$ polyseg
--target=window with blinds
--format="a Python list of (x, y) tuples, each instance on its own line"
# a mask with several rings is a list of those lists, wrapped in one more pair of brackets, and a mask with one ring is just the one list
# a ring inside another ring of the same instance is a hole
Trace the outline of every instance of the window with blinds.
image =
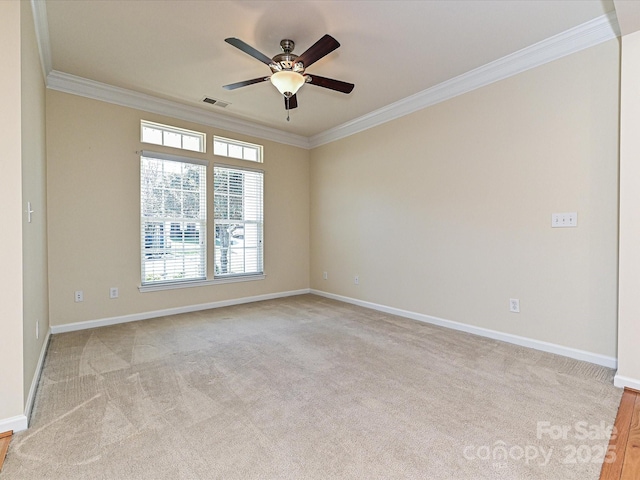
[(148, 152), (141, 152), (141, 276), (142, 285), (199, 280), (206, 279), (206, 161), (202, 161), (164, 154)]
[(215, 237), (214, 252), (215, 278), (259, 274), (263, 274), (263, 179), (264, 173), (260, 171), (228, 166), (216, 165), (214, 169), (214, 211)]

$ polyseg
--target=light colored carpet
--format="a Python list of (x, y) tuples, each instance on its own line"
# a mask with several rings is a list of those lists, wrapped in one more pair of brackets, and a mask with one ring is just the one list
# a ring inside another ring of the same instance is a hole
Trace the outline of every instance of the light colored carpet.
[(29, 430), (15, 435), (0, 479), (376, 479), (598, 479), (608, 436), (599, 429), (613, 424), (622, 391), (612, 386), (613, 371), (598, 366), (437, 327), (310, 295), (294, 297), (52, 336)]

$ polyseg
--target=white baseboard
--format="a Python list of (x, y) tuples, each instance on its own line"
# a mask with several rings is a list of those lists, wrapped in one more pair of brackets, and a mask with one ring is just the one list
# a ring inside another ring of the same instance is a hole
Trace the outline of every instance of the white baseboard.
[(24, 416), (29, 420), (35, 399), (39, 381), (44, 363), (45, 358), (51, 335), (51, 329), (49, 329), (43, 343), (39, 358), (36, 367), (25, 406)]
[(400, 309), (317, 290), (311, 288), (310, 293), (336, 300), (415, 320), (485, 337), (530, 348), (600, 365), (613, 369), (617, 368), (617, 359), (612, 357), (551, 343), (470, 325), (410, 311)]
[(302, 289), (291, 291), (260, 295), (186, 306), (127, 315), (52, 326), (50, 330), (51, 334), (75, 331), (177, 314), (249, 303), (310, 293), (383, 312), (485, 337), (564, 356), (604, 366), (610, 368), (617, 368), (617, 359), (613, 357), (511, 334), (475, 326), (427, 315), (365, 301), (313, 289)]
[(25, 406), (24, 414), (4, 419), (0, 419), (0, 433), (8, 431), (19, 432), (28, 428), (29, 419), (33, 406), (38, 385), (44, 362), (48, 345), (50, 339), (51, 331), (49, 330), (43, 344), (34, 374)]
[(0, 434), (8, 431), (18, 432), (27, 429), (28, 425), (28, 420), (25, 414), (16, 416), (4, 419), (0, 419)]
[(165, 316), (198, 311), (242, 304), (310, 293), (310, 289), (302, 289), (292, 291), (280, 292), (220, 301), (202, 304), (184, 306), (121, 316), (51, 326), (51, 333), (55, 334), (88, 329), (154, 318)]
[(614, 386), (622, 388), (627, 387), (635, 390), (640, 392), (640, 380), (631, 378), (616, 374), (614, 378)]

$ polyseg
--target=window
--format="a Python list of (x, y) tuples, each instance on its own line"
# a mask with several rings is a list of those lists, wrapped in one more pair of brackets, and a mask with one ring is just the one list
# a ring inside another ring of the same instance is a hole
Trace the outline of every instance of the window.
[(158, 153), (141, 152), (141, 280), (143, 285), (204, 279), (206, 278), (206, 162)]
[(198, 152), (205, 152), (206, 139), (206, 135), (202, 133), (141, 120), (141, 141), (145, 143), (149, 143)]
[(262, 146), (216, 136), (214, 136), (214, 154), (216, 155), (262, 163)]
[(227, 166), (215, 165), (214, 170), (214, 210), (215, 236), (214, 253), (215, 277), (220, 278), (244, 275), (263, 274), (263, 172), (259, 171)]

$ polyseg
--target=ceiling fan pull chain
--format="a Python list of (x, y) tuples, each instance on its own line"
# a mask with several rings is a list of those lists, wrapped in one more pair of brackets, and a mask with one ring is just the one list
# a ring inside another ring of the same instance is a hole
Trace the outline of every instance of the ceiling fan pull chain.
[(284, 97), (286, 98), (287, 106), (287, 122), (291, 121), (290, 120), (290, 114), (289, 116), (290, 110), (290, 106), (289, 101), (290, 103), (290, 97)]

